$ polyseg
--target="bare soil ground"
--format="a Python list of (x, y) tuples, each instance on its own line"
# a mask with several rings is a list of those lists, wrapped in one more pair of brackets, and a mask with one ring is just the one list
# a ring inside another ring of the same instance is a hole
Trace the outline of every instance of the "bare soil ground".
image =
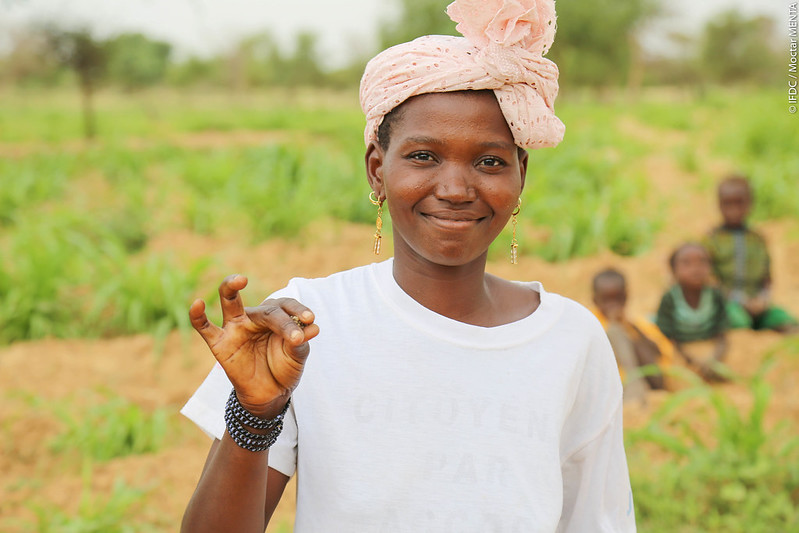
[[(98, 340), (47, 340), (19, 343), (0, 349), (0, 473), (0, 530), (25, 531), (36, 529), (36, 507), (77, 513), (82, 496), (88, 489), (100, 502), (118, 479), (147, 492), (137, 510), (141, 519), (156, 531), (175, 531), (198, 477), (211, 441), (177, 412), (212, 366), (213, 358), (197, 335), (170, 334), (162, 348), (148, 335)], [(675, 243), (699, 236), (716, 222), (714, 201), (682, 185), (692, 179), (667, 159), (654, 157), (644, 162), (666, 201), (673, 206), (673, 225), (663, 231), (650, 251), (639, 257), (622, 258), (609, 253), (555, 264), (524, 256), (518, 266), (492, 261), (488, 270), (507, 278), (541, 280), (547, 288), (590, 306), (590, 279), (601, 267), (616, 266), (629, 276), (632, 313), (652, 313), (670, 279), (665, 259)], [(371, 227), (327, 222), (308, 229), (303, 238), (292, 241), (277, 240), (250, 247), (225, 239), (186, 234), (162, 235), (149, 245), (155, 250), (170, 247), (190, 257), (224, 252), (230, 265), (253, 280), (245, 298), (251, 305), (268, 291), (283, 286), (292, 276), (315, 277), (374, 261), (371, 251)], [(79, 456), (54, 453), (48, 443), (63, 427), (56, 406), (95, 399), (101, 391), (112, 391), (146, 408), (169, 409), (169, 430), (160, 452), (93, 463), (90, 480), (83, 475)], [(799, 315), (799, 221), (765, 223), (761, 227), (771, 244), (776, 301)], [(768, 376), (774, 391), (769, 417), (773, 420), (790, 419), (799, 424), (799, 399), (794, 392), (799, 382), (799, 363), (785, 360)], [(729, 366), (746, 376), (756, 370), (765, 352), (781, 340), (775, 333), (733, 332)], [(269, 531), (285, 531), (293, 519), (294, 495), (290, 485)], [(641, 424), (661, 398), (655, 397), (648, 408), (629, 408), (627, 424)], [(732, 383), (722, 387), (745, 405), (747, 391)], [(186, 141), (198, 145), (216, 141), (201, 136)], [(230, 143), (251, 142), (246, 134)], [(383, 250), (392, 250), (389, 240)]]

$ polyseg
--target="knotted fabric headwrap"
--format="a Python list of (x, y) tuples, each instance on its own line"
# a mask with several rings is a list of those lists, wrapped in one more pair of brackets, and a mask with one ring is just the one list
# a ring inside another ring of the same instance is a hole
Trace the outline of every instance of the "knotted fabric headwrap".
[(464, 37), (430, 35), (391, 47), (374, 57), (367, 65), (361, 81), (360, 94), (361, 107), (366, 115), (365, 142), (377, 140), (379, 126), (386, 114), (409, 98), (420, 94), (469, 90), (493, 90), (517, 145), (523, 148), (536, 148), (557, 145), (563, 138), (565, 126), (554, 114), (554, 101), (558, 92), (558, 68), (553, 62), (543, 57), (553, 43), (556, 26), (554, 0), (457, 0), (447, 7), (448, 14)]

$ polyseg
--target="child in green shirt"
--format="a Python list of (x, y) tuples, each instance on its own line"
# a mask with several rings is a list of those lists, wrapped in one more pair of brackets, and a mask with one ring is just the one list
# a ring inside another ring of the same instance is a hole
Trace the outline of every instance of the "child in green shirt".
[(723, 180), (718, 186), (718, 198), (723, 224), (712, 230), (703, 243), (710, 254), (713, 270), (727, 301), (727, 314), (730, 328), (771, 329), (784, 332), (797, 331), (797, 320), (785, 310), (771, 304), (770, 297), (771, 281), (770, 260), (765, 240), (761, 234), (748, 227), (746, 223), (752, 204), (752, 193), (749, 182), (745, 177), (734, 175)]
[[(722, 379), (716, 371), (717, 363), (724, 360), (727, 349), (725, 332), (727, 325), (724, 299), (719, 290), (708, 284), (710, 276), (710, 259), (708, 253), (703, 246), (697, 243), (689, 242), (680, 246), (674, 251), (669, 260), (675, 283), (663, 296), (657, 312), (656, 323), (665, 336), (672, 340), (676, 350), (689, 366), (695, 367), (704, 378), (710, 381), (718, 381)], [(704, 341), (711, 341), (713, 346), (709, 347)]]

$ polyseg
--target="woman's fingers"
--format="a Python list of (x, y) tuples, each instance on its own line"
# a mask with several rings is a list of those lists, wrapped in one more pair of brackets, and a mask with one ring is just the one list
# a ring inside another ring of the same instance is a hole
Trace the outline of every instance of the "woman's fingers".
[(223, 334), (223, 330), (208, 320), (205, 311), (205, 304), (203, 300), (197, 299), (191, 305), (189, 311), (190, 322), (194, 328), (201, 336), (210, 347), (214, 346), (219, 340)]
[(219, 287), (220, 304), (223, 316), (223, 326), (232, 320), (239, 319), (245, 315), (243, 303), (239, 292), (246, 287), (248, 281), (246, 277), (237, 274), (233, 274), (225, 278)]
[(287, 298), (265, 300), (262, 304), (257, 307), (245, 309), (246, 314), (257, 327), (271, 330), (281, 336), (289, 346), (299, 346), (317, 335), (320, 329), (313, 324), (314, 316), (312, 311), (295, 300)]
[(305, 325), (311, 324), (315, 319), (314, 313), (308, 308), (296, 300), (291, 298), (282, 298), (276, 300), (277, 304), (286, 312), (291, 316), (295, 316), (299, 321)]
[[(310, 324), (303, 329), (303, 337), (299, 344), (294, 345), (292, 342), (290, 345), (292, 349), (295, 354), (299, 353), (299, 351), (293, 348), (302, 348), (307, 347), (307, 342), (309, 341), (318, 335), (320, 331), (318, 324)], [(302, 356), (304, 357), (308, 355), (306, 351)]]

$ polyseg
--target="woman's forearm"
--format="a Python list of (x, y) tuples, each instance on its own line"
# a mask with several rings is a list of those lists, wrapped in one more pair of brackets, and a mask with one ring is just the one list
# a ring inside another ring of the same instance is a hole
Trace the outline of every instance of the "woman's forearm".
[(199, 482), (184, 514), (181, 531), (187, 533), (228, 531), (264, 533), (266, 525), (265, 510), (267, 491), (268, 451), (252, 452), (239, 447), (226, 432), (221, 441), (214, 442)]

